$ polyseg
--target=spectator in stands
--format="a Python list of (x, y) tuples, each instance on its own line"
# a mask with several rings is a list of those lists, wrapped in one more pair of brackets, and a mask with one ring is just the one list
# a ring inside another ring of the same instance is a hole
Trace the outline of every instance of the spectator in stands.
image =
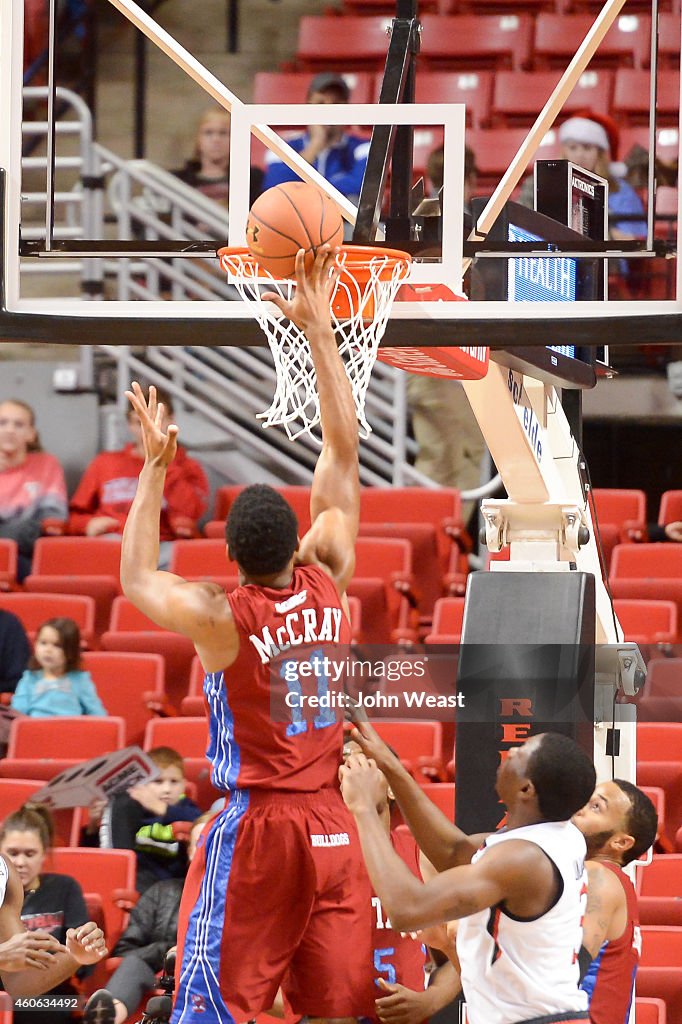
[[(52, 934), (60, 943), (64, 943), (68, 929), (79, 927), (87, 922), (88, 914), (82, 890), (77, 880), (67, 875), (43, 872), (45, 860), (53, 843), (53, 823), (48, 809), (37, 806), (24, 806), (7, 817), (0, 828), (0, 854), (14, 866), (23, 886), (24, 896), (21, 919), (29, 931), (41, 930)], [(21, 1012), (14, 1011), (14, 1024), (52, 1024), (56, 1021), (66, 1023), (79, 1018), (69, 1012), (59, 1013), (54, 1010), (43, 1010), (37, 1008)], [(60, 984), (48, 994), (73, 995), (78, 993), (77, 983), (73, 979)], [(90, 972), (86, 968), (78, 971), (76, 978)]]
[[(559, 129), (559, 138), (561, 145), (561, 157), (609, 180), (609, 233), (611, 238), (628, 239), (646, 237), (646, 218), (643, 204), (638, 194), (619, 172), (626, 168), (611, 162), (618, 159), (619, 133), (618, 126), (611, 118), (588, 110), (580, 112), (562, 123)], [(531, 175), (523, 184), (519, 200), (523, 205), (533, 207), (533, 180)]]
[(0, 692), (13, 693), (27, 666), (31, 654), (29, 641), (21, 621), (12, 613), (0, 608)]
[[(132, 911), (128, 925), (111, 954), (115, 957), (122, 957), (122, 961), (108, 982), (107, 989), (98, 991), (91, 996), (85, 1009), (84, 1017), (86, 1024), (101, 1024), (106, 1021), (112, 1024), (122, 1024), (150, 991), (156, 987), (157, 973), (162, 970), (166, 953), (176, 944), (178, 914), (184, 881), (183, 877), (156, 881), (142, 896)], [(187, 850), (188, 860), (192, 859), (198, 839), (204, 827), (213, 815), (209, 812), (199, 816), (192, 825)]]
[(66, 486), (62, 467), (55, 457), (42, 451), (33, 410), (28, 404), (16, 399), (8, 399), (0, 403), (0, 538), (10, 538), (17, 542), (19, 554), (19, 582), (29, 573), (34, 545), (41, 532), (63, 532), (63, 525), (68, 515)]
[(34, 652), (27, 669), (22, 676), (12, 697), (11, 705), (14, 710), (33, 717), (76, 716), (85, 715), (106, 716), (107, 712), (98, 696), (94, 683), (89, 673), (81, 669), (81, 653), (80, 632), (77, 624), (70, 618), (51, 618), (44, 623), (38, 631), (34, 646)]
[[(193, 154), (183, 167), (173, 172), (180, 180), (193, 187), (209, 198), (227, 208), (229, 200), (230, 122), (230, 114), (221, 107), (214, 107), (205, 111), (198, 124)], [(263, 172), (259, 167), (251, 166), (250, 200), (253, 201), (261, 191)]]
[[(87, 468), (71, 501), (70, 533), (120, 538), (137, 488), (138, 478), (144, 463), (144, 450), (139, 418), (131, 408), (127, 415), (128, 429), (134, 440), (118, 451), (99, 453)], [(177, 456), (166, 478), (161, 524), (160, 568), (167, 568), (170, 560), (172, 541), (177, 538), (188, 538), (197, 534), (197, 522), (208, 508), (209, 487), (205, 472), (198, 462), (188, 457), (185, 449), (179, 446)], [(159, 400), (163, 405), (163, 430), (167, 427), (174, 413), (173, 402), (169, 395), (157, 389)]]
[[(481, 481), (482, 462), (486, 451), (484, 439), (461, 384), (455, 380), (410, 373), (407, 380), (407, 394), (414, 435), (419, 448), (414, 468), (441, 486), (468, 490), (477, 488)], [(470, 205), (477, 181), (477, 171), (474, 152), (466, 145), (464, 161), (464, 186), (463, 205), (465, 217), (470, 214)], [(429, 155), (427, 173), (436, 194), (444, 187), (444, 151), (442, 146)], [(474, 502), (463, 502), (462, 517), (466, 524), (474, 510)]]
[[(369, 148), (369, 141), (365, 137), (347, 132), (342, 126), (311, 125), (301, 134), (287, 140), (293, 149), (297, 152), (333, 185), (351, 201), (357, 202), (362, 184)], [(311, 80), (306, 101), (313, 104), (328, 104), (349, 103), (350, 89), (342, 75), (332, 72), (321, 72)], [(298, 180), (298, 176), (274, 154), (268, 151), (267, 164), (263, 185), (264, 190), (284, 182)]]
[(127, 792), (118, 794), (99, 811), (91, 807), (90, 821), (87, 829), (90, 845), (97, 845), (96, 831), (99, 813), (99, 845), (106, 848), (129, 849), (135, 850), (137, 857), (137, 888), (140, 893), (145, 892), (154, 882), (165, 879), (184, 879), (188, 863), (184, 840), (190, 832), (185, 823), (192, 822), (200, 815), (200, 808), (184, 794), (185, 785), (184, 762), (179, 753), (171, 748), (159, 747), (147, 753), (159, 770), (158, 776), (146, 784), (134, 787)]

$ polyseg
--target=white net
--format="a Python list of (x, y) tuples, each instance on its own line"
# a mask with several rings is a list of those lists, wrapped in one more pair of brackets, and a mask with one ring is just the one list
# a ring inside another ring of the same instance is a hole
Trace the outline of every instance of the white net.
[[(275, 395), (269, 408), (259, 415), (264, 427), (282, 425), (291, 440), (306, 433), (321, 444), (319, 407), (315, 371), (309, 345), (304, 333), (293, 323), (284, 319), (274, 304), (262, 301), (261, 294), (267, 291), (276, 291), (284, 298), (290, 301), (296, 287), (294, 281), (276, 279), (257, 264), (246, 250), (220, 253), (221, 265), (267, 336), (276, 371)], [(395, 254), (369, 250), (360, 261), (342, 250), (339, 256), (340, 275), (331, 300), (331, 323), (353, 392), (361, 437), (367, 437), (372, 430), (365, 416), (365, 398), (380, 341), (383, 336), (393, 300), (409, 269), (409, 255), (399, 259)]]

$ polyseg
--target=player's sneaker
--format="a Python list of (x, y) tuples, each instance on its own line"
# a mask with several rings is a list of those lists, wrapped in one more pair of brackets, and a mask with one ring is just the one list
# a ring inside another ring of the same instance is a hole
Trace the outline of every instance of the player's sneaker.
[(107, 989), (99, 989), (87, 1001), (84, 1011), (84, 1018), (85, 1024), (114, 1024), (115, 1020), (115, 1006), (113, 997)]

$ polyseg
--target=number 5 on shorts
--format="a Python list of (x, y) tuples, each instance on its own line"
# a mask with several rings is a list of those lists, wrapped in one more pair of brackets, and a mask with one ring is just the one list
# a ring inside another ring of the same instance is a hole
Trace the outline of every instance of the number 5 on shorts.
[[(392, 963), (383, 961), (385, 957), (389, 957), (395, 955), (395, 947), (379, 949), (374, 949), (374, 968), (377, 973), (385, 976), (384, 980), (391, 984), (395, 984), (397, 976), (395, 967)], [(378, 985), (379, 978), (375, 978), (375, 984)]]

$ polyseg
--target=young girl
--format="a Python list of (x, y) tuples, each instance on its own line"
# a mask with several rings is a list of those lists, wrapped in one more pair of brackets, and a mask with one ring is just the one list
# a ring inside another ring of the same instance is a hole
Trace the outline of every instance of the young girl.
[(89, 672), (81, 670), (80, 635), (77, 624), (69, 618), (53, 618), (44, 623), (40, 628), (36, 637), (33, 657), (19, 682), (10, 706), (16, 711), (35, 717), (94, 715), (104, 717), (107, 713), (99, 698)]

